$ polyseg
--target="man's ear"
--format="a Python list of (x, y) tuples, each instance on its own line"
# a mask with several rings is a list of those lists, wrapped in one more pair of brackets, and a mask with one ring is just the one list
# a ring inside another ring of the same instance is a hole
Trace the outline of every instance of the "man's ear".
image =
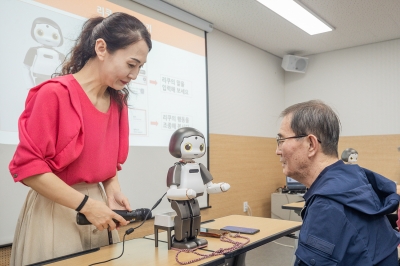
[(104, 60), (105, 56), (107, 53), (107, 45), (104, 39), (100, 38), (96, 40), (95, 45), (95, 51), (97, 55), (97, 56), (100, 60)]
[(320, 148), (321, 147), (319, 142), (316, 136), (315, 136), (311, 134), (307, 136), (307, 140), (309, 145), (309, 155), (315, 155)]

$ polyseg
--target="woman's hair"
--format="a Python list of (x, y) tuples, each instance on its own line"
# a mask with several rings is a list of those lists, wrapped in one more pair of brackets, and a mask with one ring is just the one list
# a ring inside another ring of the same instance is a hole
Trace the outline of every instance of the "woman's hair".
[(310, 100), (310, 101), (298, 103), (288, 107), (281, 114), (281, 118), (291, 114), (291, 128), (295, 135), (304, 135), (313, 134), (321, 141), (322, 151), (327, 155), (338, 157), (338, 145), (340, 130), (340, 120), (336, 113), (326, 104), (319, 100)]
[[(75, 45), (72, 49), (68, 58), (63, 64), (61, 71), (57, 76), (78, 73), (90, 59), (96, 56), (95, 47), (96, 40), (101, 38), (106, 42), (107, 51), (111, 54), (120, 49), (122, 49), (141, 40), (145, 40), (150, 52), (152, 45), (150, 34), (144, 24), (139, 20), (133, 16), (122, 12), (116, 12), (106, 18), (100, 17), (91, 18), (84, 23), (81, 33), (76, 41)], [(126, 87), (121, 92), (108, 87), (107, 89), (112, 99), (116, 101), (119, 107), (122, 108), (123, 104), (127, 105), (129, 91)]]

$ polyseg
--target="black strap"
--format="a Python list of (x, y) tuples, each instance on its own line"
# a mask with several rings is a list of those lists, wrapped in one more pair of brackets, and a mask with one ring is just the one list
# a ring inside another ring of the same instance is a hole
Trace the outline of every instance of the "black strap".
[(84, 198), (80, 204), (75, 210), (78, 212), (80, 212), (82, 208), (83, 208), (87, 201), (89, 197), (86, 195), (85, 194)]

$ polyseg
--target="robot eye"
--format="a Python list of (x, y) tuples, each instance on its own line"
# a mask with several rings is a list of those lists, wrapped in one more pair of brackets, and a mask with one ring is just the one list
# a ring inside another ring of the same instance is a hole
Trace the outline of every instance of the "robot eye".
[(43, 30), (39, 29), (38, 28), (37, 33), (39, 36), (43, 36), (44, 34)]
[(190, 151), (192, 148), (192, 144), (188, 143), (186, 144), (185, 145), (185, 149), (186, 151)]
[(202, 143), (200, 146), (200, 151), (204, 151), (204, 145)]
[(54, 40), (58, 40), (59, 37), (58, 34), (54, 33), (52, 36)]

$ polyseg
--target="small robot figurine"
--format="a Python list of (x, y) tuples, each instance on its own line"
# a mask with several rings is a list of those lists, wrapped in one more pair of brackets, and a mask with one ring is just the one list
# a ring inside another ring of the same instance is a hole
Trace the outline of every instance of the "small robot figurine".
[(207, 245), (207, 240), (196, 238), (200, 231), (200, 222), (201, 218), (199, 205), (196, 198), (203, 195), (205, 185), (209, 194), (225, 192), (230, 189), (230, 185), (226, 183), (220, 183), (214, 184), (212, 176), (206, 167), (200, 163), (196, 163), (193, 159), (202, 157), (206, 151), (204, 135), (195, 128), (185, 127), (175, 131), (171, 137), (169, 147), (170, 155), (182, 159), (169, 169), (167, 177), (167, 185), (169, 188), (167, 192), (167, 198), (170, 200), (172, 209), (176, 211), (177, 215), (174, 219), (175, 226), (174, 227), (175, 234), (172, 240), (172, 247), (180, 249), (190, 249)]
[(50, 79), (52, 75), (64, 60), (65, 56), (53, 47), (60, 47), (63, 43), (63, 37), (60, 26), (50, 18), (40, 17), (33, 21), (31, 29), (31, 37), (42, 46), (32, 47), (27, 51), (24, 61), (24, 64), (29, 72), (30, 87), (37, 85), (46, 80)]
[(357, 161), (358, 157), (358, 153), (355, 149), (351, 148), (347, 148), (342, 152), (341, 159), (349, 164), (355, 164)]

